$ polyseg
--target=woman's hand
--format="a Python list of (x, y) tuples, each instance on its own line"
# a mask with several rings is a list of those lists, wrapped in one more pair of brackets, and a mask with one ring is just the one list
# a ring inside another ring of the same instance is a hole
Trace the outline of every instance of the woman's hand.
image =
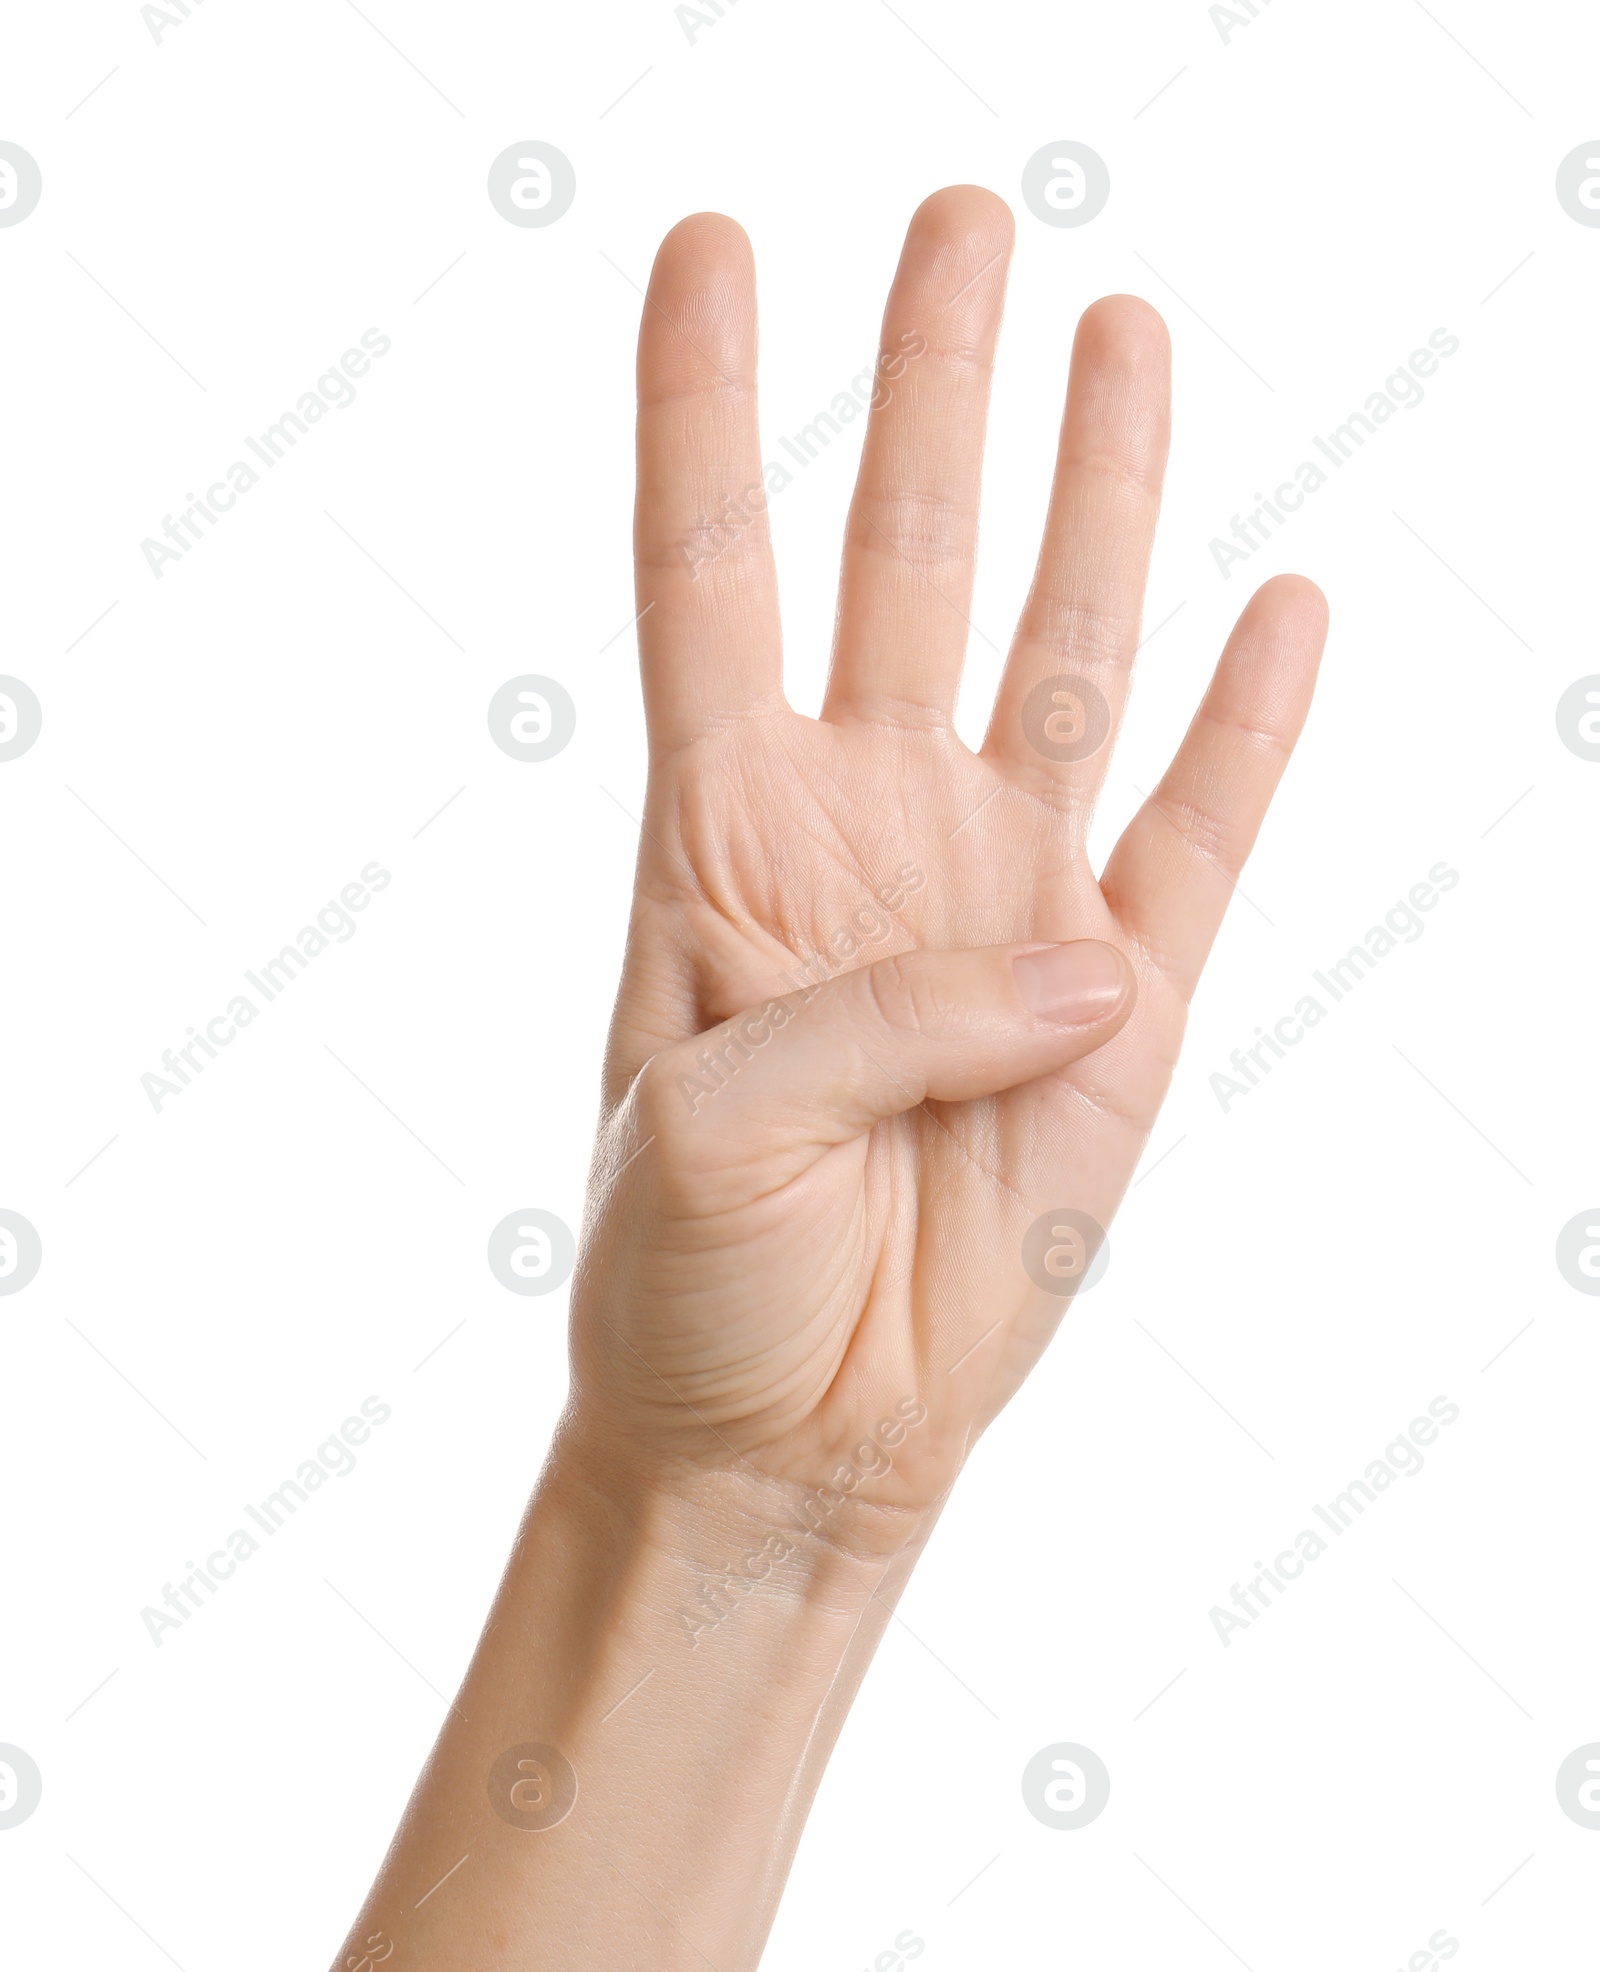
[(1127, 1181), (1167, 1084), (1195, 979), (1305, 712), (1324, 630), (1321, 596), (1293, 579), (1268, 585), (1248, 607), (1177, 759), (1096, 880), (1084, 840), (1132, 665), (1167, 431), (1167, 337), (1142, 302), (1100, 302), (1081, 322), (1045, 547), (983, 751), (972, 756), (950, 730), (969, 607), (983, 419), (1011, 225), (990, 194), (961, 188), (931, 198), (915, 218), (888, 312), (874, 413), (849, 529), (831, 682), (820, 722), (784, 704), (754, 405), (754, 316), (748, 246), (726, 219), (687, 220), (662, 247), (643, 322), (637, 543), (646, 702), (654, 746), (637, 896), (573, 1309), (573, 1395), (472, 1664), (349, 1944), (391, 1939), (431, 1972), (516, 1964), (755, 1967), (824, 1761), (964, 1453), (1043, 1349)]
[(829, 1538), (882, 1556), (913, 1534), (1047, 1343), (1129, 1179), (1168, 1085), (1194, 985), (1308, 707), (1326, 626), (1322, 595), (1298, 577), (1271, 581), (1247, 605), (1177, 756), (1096, 877), (1085, 844), (1132, 673), (1168, 439), (1169, 347), (1160, 317), (1128, 296), (1097, 302), (1080, 321), (1043, 548), (981, 751), (970, 753), (951, 726), (968, 632), (987, 394), (1013, 228), (1005, 205), (984, 190), (957, 187), (932, 196), (914, 217), (886, 313), (871, 420), (847, 531), (829, 688), (819, 720), (787, 705), (756, 415), (754, 270), (741, 229), (714, 214), (685, 220), (661, 247), (644, 312), (639, 363), (638, 606), (652, 761), (627, 962), (611, 1039), (603, 1121), (574, 1301), (575, 1382), (568, 1440), (637, 1467), (735, 1472), (787, 1510), (796, 1495), (822, 1500)]

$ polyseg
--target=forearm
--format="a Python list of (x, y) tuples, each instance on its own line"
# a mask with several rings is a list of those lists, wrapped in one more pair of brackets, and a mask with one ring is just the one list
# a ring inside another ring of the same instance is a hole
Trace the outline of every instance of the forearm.
[[(908, 1567), (909, 1546), (892, 1561), (843, 1548), (830, 1527), (808, 1533), (803, 1501), (729, 1474), (666, 1484), (607, 1469), (565, 1433), (533, 1499), (477, 1652), (383, 1868), (337, 1964), (394, 1941), (396, 1964), (436, 1972), (503, 1967), (716, 1967), (731, 1972), (756, 1966), (822, 1769)], [(519, 1773), (514, 1748), (555, 1748), (559, 1761), (531, 1752)]]

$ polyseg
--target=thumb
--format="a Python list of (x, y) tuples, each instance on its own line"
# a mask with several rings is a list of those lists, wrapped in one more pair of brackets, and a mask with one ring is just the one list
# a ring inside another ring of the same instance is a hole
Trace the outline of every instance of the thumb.
[[(1123, 1026), (1136, 998), (1135, 977), (1127, 958), (1107, 944), (1085, 940), (1053, 945), (1021, 944), (945, 952), (914, 950), (838, 976), (810, 991), (772, 1000), (656, 1057), (651, 1067), (663, 1108), (681, 1124), (715, 1115), (715, 1137), (724, 1156), (731, 1138), (766, 1148), (783, 1139), (825, 1143), (844, 1142), (930, 1098), (956, 1102), (987, 1096), (1063, 1068), (1102, 1045)], [(672, 1132), (687, 1149), (695, 1130), (685, 1126)]]

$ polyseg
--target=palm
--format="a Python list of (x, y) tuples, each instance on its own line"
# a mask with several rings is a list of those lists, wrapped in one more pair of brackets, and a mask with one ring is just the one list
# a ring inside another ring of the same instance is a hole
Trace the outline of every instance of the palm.
[[(1044, 678), (1086, 678), (1116, 717), (1131, 662), (1165, 442), (1164, 331), (1142, 303), (1103, 304), (1081, 334), (1046, 547), (982, 753), (956, 739), (947, 715), (959, 677), (983, 411), (982, 353), (998, 320), (994, 200), (958, 192), (928, 202), (913, 229), (884, 332), (891, 348), (898, 317), (940, 321), (943, 331), (870, 430), (846, 553), (838, 646), (822, 720), (799, 717), (782, 702), (770, 564), (759, 520), (689, 568), (679, 548), (721, 505), (753, 439), (753, 404), (720, 388), (748, 368), (753, 332), (736, 323), (706, 349), (705, 264), (737, 295), (742, 270), (722, 223), (686, 222), (658, 260), (641, 352), (641, 634), (654, 752), (629, 957), (613, 1035), (603, 1170), (620, 1171), (601, 1218), (651, 1203), (649, 1240), (616, 1242), (592, 1227), (578, 1301), (580, 1351), (598, 1349), (654, 1430), (807, 1482), (904, 1399), (920, 1393), (934, 1420), (899, 1467), (937, 1491), (973, 1434), (1003, 1405), (1048, 1340), (1065, 1306), (1023, 1267), (1022, 1238), (1037, 1217), (1066, 1205), (1108, 1223), (1166, 1091), (1193, 982), (1308, 698), (1319, 607), (1296, 588), (1246, 616), (1184, 750), (1097, 880), (1084, 841), (1110, 742), (1065, 762), (1040, 749), (1026, 696)], [(717, 1071), (680, 1091), (693, 1120), (670, 1172), (655, 1163), (625, 1092), (660, 1051), (811, 981), (897, 953), (1086, 938), (1120, 946), (1139, 977), (1137, 1009), (1116, 1039), (1072, 1067), (976, 1102), (924, 1102), (850, 1140), (756, 1156), (719, 1148)], [(895, 489), (930, 417), (945, 429), (932, 487)], [(971, 264), (970, 321), (951, 324), (946, 301)], [(1298, 679), (1286, 688), (1282, 647), (1299, 643)], [(1101, 592), (1067, 598), (1092, 567)]]

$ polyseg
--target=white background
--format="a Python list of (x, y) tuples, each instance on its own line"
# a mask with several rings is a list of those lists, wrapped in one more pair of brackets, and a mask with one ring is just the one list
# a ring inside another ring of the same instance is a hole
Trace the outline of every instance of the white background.
[[(579, 8), (209, 0), (157, 43), (130, 0), (80, 0), (0, 22), (0, 134), (39, 159), (44, 200), (0, 241), (3, 662), (44, 704), (39, 744), (0, 770), (7, 1043), (0, 1201), (40, 1229), (44, 1267), (0, 1312), (0, 1482), (5, 1499), (0, 1736), (38, 1761), (43, 1805), (0, 1839), (7, 1965), (246, 1972), (326, 1962), (359, 1902), (470, 1647), (564, 1391), (563, 1301), (511, 1297), (485, 1265), (488, 1229), (530, 1203), (577, 1223), (644, 771), (628, 553), (636, 289), (673, 220), (715, 206), (750, 229), (761, 270), (766, 453), (871, 363), (884, 290), (910, 210), (943, 182), (990, 185), (1020, 226), (993, 416), (977, 625), (1003, 648), (1035, 552), (1074, 320), (1103, 291), (1147, 295), (1175, 333), (1176, 442), (1137, 689), (1101, 817), (1106, 842), (1170, 753), (1247, 590), (1287, 566), (1327, 589), (1334, 626), (1314, 716), (1200, 992), (1184, 1061), (1098, 1287), (975, 1459), (875, 1666), (822, 1790), (766, 1960), (780, 1972), (854, 1972), (912, 1928), (926, 1965), (1392, 1969), (1448, 1929), (1462, 1968), (1576, 1963), (1591, 1934), (1599, 1839), (1560, 1813), (1556, 1765), (1600, 1732), (1595, 1427), (1600, 1308), (1556, 1271), (1556, 1233), (1597, 1201), (1594, 876), (1599, 772), (1559, 743), (1554, 704), (1595, 654), (1595, 302), (1600, 239), (1556, 203), (1555, 167), (1599, 128), (1600, 21), (1580, 7), (1278, 0), (1225, 40), (1200, 0), (1103, 7), (739, 3), (692, 41), (665, 0)], [(774, 504), (794, 701), (818, 703), (857, 426)], [(158, 1116), (139, 1081), (374, 858), (394, 879), (339, 943)], [(159, 1649), (139, 1616), (370, 1395), (393, 1407), (358, 1459)], [(1207, 1615), (1441, 1394), (1461, 1418), (1272, 1611), (1224, 1649)], [(1461, 350), (1271, 544), (1224, 581), (1207, 547), (1442, 326)], [(393, 350), (201, 545), (155, 580), (139, 547), (373, 326)], [(1461, 882), (1269, 1079), (1224, 1114), (1208, 1081), (1442, 858)], [(562, 679), (578, 704), (577, 739), (546, 765), (518, 765), (489, 743), (487, 699), (525, 670)], [(1089, 1744), (1112, 1772), (1111, 1806), (1081, 1833), (1046, 1830), (1022, 1806), (1022, 1765), (1059, 1740)], [(577, 202), (548, 230), (506, 225), (484, 195), (489, 160), (532, 137), (574, 160)], [(1108, 160), (1111, 202), (1082, 230), (1046, 227), (1020, 201), (1023, 163), (1065, 137)], [(975, 639), (960, 724), (980, 733), (999, 659)]]

